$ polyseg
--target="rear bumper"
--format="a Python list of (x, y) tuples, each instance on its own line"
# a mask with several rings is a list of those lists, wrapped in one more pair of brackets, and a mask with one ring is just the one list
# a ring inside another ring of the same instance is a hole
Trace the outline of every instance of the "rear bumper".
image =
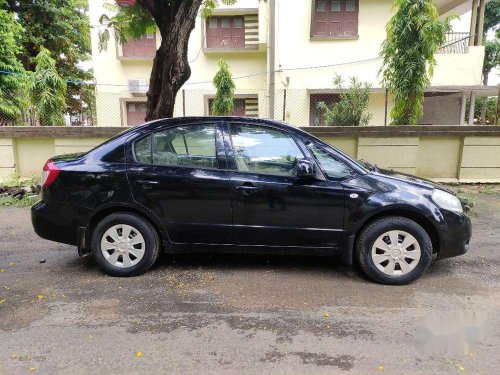
[(443, 259), (457, 256), (465, 254), (469, 249), (469, 243), (472, 233), (472, 228), (470, 218), (464, 214), (458, 214), (451, 212), (443, 212), (444, 217), (447, 225), (441, 229), (441, 245), (439, 251), (438, 259)]
[(31, 209), (31, 214), (32, 224), (35, 231), (42, 238), (58, 242), (77, 246), (79, 241), (78, 235), (79, 229), (83, 224), (77, 218), (84, 216), (82, 209), (62, 202), (50, 203), (40, 201), (33, 205)]

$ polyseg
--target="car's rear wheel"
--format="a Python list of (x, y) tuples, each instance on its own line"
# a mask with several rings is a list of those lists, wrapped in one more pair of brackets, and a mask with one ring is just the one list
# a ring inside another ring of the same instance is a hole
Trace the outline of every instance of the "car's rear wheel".
[(114, 213), (101, 220), (94, 229), (91, 242), (94, 258), (105, 273), (114, 276), (135, 276), (143, 273), (149, 269), (154, 263), (158, 257), (160, 245), (159, 237), (154, 227), (148, 222), (136, 214), (122, 212), (124, 213)]
[(410, 283), (420, 277), (428, 268), (432, 259), (432, 244), (428, 234), (421, 226), (414, 221), (403, 217), (387, 217), (375, 221), (367, 226), (359, 235), (356, 245), (356, 253), (361, 268), (369, 278), (380, 283), (398, 285)]

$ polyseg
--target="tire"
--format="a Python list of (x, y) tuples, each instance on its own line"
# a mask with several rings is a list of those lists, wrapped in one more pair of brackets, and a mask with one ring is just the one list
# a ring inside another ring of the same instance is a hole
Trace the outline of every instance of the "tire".
[(124, 277), (140, 275), (145, 272), (154, 264), (158, 257), (160, 249), (160, 241), (158, 233), (150, 223), (141, 217), (135, 214), (123, 212), (111, 214), (102, 219), (97, 225), (93, 231), (91, 239), (92, 254), (104, 273), (113, 276), (119, 276)]
[[(408, 218), (394, 216), (380, 219), (373, 222), (363, 229), (356, 242), (356, 253), (361, 269), (371, 279), (379, 283), (393, 285), (402, 285), (410, 283), (419, 278), (428, 268), (432, 259), (432, 243), (428, 234), (420, 225)], [(392, 244), (397, 241), (397, 245)]]

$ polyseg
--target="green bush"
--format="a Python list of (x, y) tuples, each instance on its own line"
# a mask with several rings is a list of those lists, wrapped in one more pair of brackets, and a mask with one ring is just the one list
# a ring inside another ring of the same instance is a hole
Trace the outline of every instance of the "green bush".
[(337, 75), (334, 80), (334, 85), (340, 92), (338, 101), (330, 106), (323, 102), (318, 103), (318, 109), (323, 110), (326, 125), (345, 126), (367, 126), (373, 115), (366, 112), (370, 97), (370, 84), (367, 82), (362, 83), (355, 77), (350, 77), (350, 85), (347, 89), (343, 87), (343, 81), (340, 75)]

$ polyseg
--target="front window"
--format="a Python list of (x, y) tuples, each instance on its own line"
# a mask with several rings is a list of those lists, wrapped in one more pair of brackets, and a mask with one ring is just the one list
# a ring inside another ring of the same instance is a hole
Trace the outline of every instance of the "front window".
[(132, 39), (126, 42), (122, 46), (122, 57), (154, 57), (156, 50), (156, 35), (153, 31), (153, 33), (149, 33), (140, 38), (136, 39)]
[(339, 179), (344, 178), (352, 174), (352, 170), (348, 166), (314, 144), (310, 142), (307, 146), (309, 150), (316, 160), (327, 177), (333, 179)]
[(231, 124), (231, 138), (235, 155), (236, 163), (239, 171), (244, 172), (275, 175), (282, 176), (296, 176), (297, 161), (304, 156), (293, 139), (288, 133), (275, 129), (256, 125), (238, 124)]
[[(245, 98), (235, 98), (232, 103), (234, 104), (232, 113), (228, 114), (231, 116), (246, 117), (258, 117), (259, 114), (258, 109), (258, 97), (249, 97)], [(213, 107), (214, 99), (209, 97), (208, 102), (208, 115), (213, 116)]]
[(208, 20), (205, 32), (206, 32), (206, 44), (207, 48), (227, 49), (240, 48), (245, 48), (245, 31), (244, 16), (211, 16)]
[(215, 126), (211, 124), (202, 125), (184, 126), (172, 128), (157, 132), (136, 142), (134, 148), (137, 161), (141, 163), (158, 165), (163, 166), (170, 166), (200, 168), (217, 168), (215, 138)]
[(315, 0), (315, 5), (313, 9), (312, 16), (311, 37), (348, 37), (357, 36), (358, 32), (358, 26), (359, 0)]

